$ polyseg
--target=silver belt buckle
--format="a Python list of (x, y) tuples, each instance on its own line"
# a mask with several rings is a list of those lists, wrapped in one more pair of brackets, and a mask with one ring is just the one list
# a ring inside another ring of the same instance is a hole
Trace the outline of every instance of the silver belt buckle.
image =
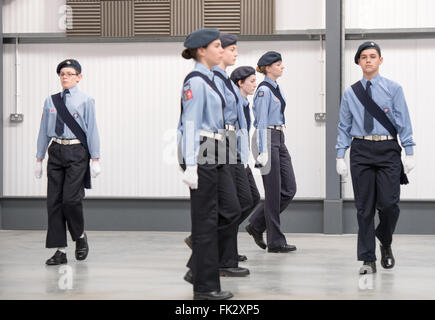
[(379, 135), (373, 135), (372, 138), (372, 140), (378, 142), (378, 141), (382, 141), (382, 137)]
[(70, 141), (68, 140), (61, 140), (62, 145), (70, 145)]

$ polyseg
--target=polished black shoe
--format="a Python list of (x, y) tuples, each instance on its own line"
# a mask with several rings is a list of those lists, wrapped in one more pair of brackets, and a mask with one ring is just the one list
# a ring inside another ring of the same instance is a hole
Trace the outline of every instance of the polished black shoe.
[(84, 234), (84, 238), (80, 238), (76, 240), (76, 245), (75, 256), (77, 260), (85, 260), (88, 254), (89, 250), (88, 242), (87, 241), (87, 236), (85, 232)]
[(294, 251), (298, 248), (295, 247), (297, 246), (291, 245), (286, 244), (279, 247), (272, 248), (270, 247), (268, 248), (268, 252), (275, 253), (287, 253), (293, 251)]
[(246, 256), (244, 255), (238, 255), (238, 260), (239, 262), (243, 262), (248, 260)]
[(362, 266), (360, 267), (359, 274), (363, 275), (364, 274), (372, 274), (376, 273), (376, 262), (373, 261), (373, 262), (364, 261)]
[(193, 275), (191, 269), (189, 269), (185, 275), (184, 278), (185, 281), (193, 285)]
[(66, 253), (60, 252), (62, 251), (57, 250), (53, 256), (49, 259), (46, 261), (46, 265), (55, 265), (66, 264), (67, 262), (67, 258)]
[(245, 228), (249, 235), (251, 235), (254, 239), (255, 243), (261, 248), (265, 250), (267, 246), (263, 238), (263, 233), (260, 232), (256, 230), (249, 224), (245, 227)]
[(237, 268), (219, 268), (219, 272), (220, 276), (227, 277), (244, 277), (250, 274), (249, 269), (240, 267), (235, 267)]
[(233, 295), (231, 292), (227, 291), (214, 291), (212, 292), (194, 292), (194, 300), (224, 300), (229, 299), (233, 297)]
[(391, 246), (384, 246), (380, 245), (381, 257), (381, 263), (382, 267), (386, 269), (390, 269), (394, 267), (395, 263), (395, 259), (392, 252)]
[(192, 249), (192, 239), (190, 235), (188, 238), (187, 236), (184, 240), (185, 244), (191, 249)]

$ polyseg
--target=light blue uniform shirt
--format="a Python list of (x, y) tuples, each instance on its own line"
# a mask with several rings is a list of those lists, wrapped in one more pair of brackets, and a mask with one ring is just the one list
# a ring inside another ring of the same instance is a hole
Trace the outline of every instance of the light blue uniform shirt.
[[(275, 96), (269, 88), (265, 86), (260, 86), (254, 96), (253, 111), (255, 119), (254, 126), (257, 130), (257, 141), (260, 154), (261, 153), (267, 152), (267, 130), (268, 126), (277, 126), (284, 125), (284, 117), (281, 111), (281, 103), (278, 97)], [(265, 80), (273, 85), (274, 88), (277, 88), (278, 84), (266, 76)], [(286, 100), (283, 90), (279, 88), (283, 99)]]
[[(90, 155), (92, 159), (100, 158), (100, 143), (98, 130), (96, 121), (95, 106), (95, 100), (80, 90), (76, 86), (68, 90), (70, 93), (66, 95), (66, 101), (65, 103), (68, 110), (75, 119), (86, 134)], [(36, 157), (40, 159), (44, 159), (50, 140), (54, 137), (61, 139), (76, 139), (76, 137), (68, 127), (67, 125), (64, 125), (64, 132), (59, 138), (55, 132), (57, 115), (57, 111), (53, 103), (51, 96), (50, 96), (45, 100), (37, 143), (37, 152)], [(63, 99), (63, 91), (61, 95)]]
[[(181, 115), (178, 127), (178, 141), (182, 143), (181, 150), (187, 166), (192, 166), (197, 164), (197, 159), (200, 143), (199, 130), (205, 130), (211, 132), (225, 134), (225, 129), (223, 116), (222, 103), (220, 97), (201, 77), (194, 77), (183, 84), (182, 95), (182, 99), (183, 111)], [(193, 71), (199, 71), (205, 75), (212, 81), (214, 76), (213, 71), (209, 70), (204, 64), (197, 62), (194, 67)]]
[(249, 133), (247, 125), (247, 121), (245, 117), (244, 111), (244, 107), (248, 105), (249, 101), (244, 97), (242, 95), (239, 88), (234, 84), (234, 89), (238, 97), (239, 101), (237, 108), (238, 121), (237, 125), (238, 145), (238, 152), (240, 155), (242, 163), (247, 164), (249, 161), (249, 151), (250, 147), (249, 142)]
[[(217, 76), (215, 76), (215, 83), (219, 90), (223, 95), (226, 101), (226, 107), (224, 111), (225, 124), (235, 126), (237, 121), (237, 109), (236, 100), (234, 95), (226, 86), (223, 80)], [(225, 78), (230, 79), (226, 72), (219, 67), (218, 66), (214, 66), (212, 71), (216, 71), (222, 74)], [(232, 85), (234, 83), (231, 81)]]
[[(371, 88), (372, 98), (385, 113), (396, 129), (400, 138), (401, 143), (404, 148), (407, 155), (412, 155), (414, 145), (412, 127), (408, 110), (402, 87), (397, 83), (383, 77), (378, 75), (371, 80)], [(375, 118), (374, 120), (374, 127), (371, 133), (367, 133), (364, 128), (364, 115), (365, 109), (356, 96), (351, 87), (345, 90), (341, 103), (338, 130), (338, 135), (336, 148), (337, 150), (337, 158), (343, 158), (347, 149), (348, 149), (354, 136), (381, 135), (391, 135)], [(367, 85), (367, 79), (363, 78), (361, 81), (365, 90)]]

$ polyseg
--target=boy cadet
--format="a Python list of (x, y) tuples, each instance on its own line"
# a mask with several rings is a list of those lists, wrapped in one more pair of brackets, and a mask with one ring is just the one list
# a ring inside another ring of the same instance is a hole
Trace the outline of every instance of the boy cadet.
[[(359, 65), (363, 72), (363, 78), (352, 86), (346, 89), (341, 102), (337, 144), (337, 172), (343, 177), (347, 176), (347, 167), (344, 158), (347, 148), (351, 145), (350, 162), (351, 172), (359, 230), (357, 255), (359, 261), (363, 261), (363, 265), (360, 269), (360, 274), (376, 273), (375, 236), (380, 240), (381, 264), (383, 268), (389, 269), (394, 267), (395, 261), (391, 247), (393, 233), (399, 217), (400, 184), (407, 184), (406, 176), (415, 166), (413, 151), (414, 144), (410, 118), (402, 87), (398, 84), (381, 76), (379, 72), (379, 67), (383, 61), (380, 47), (374, 42), (365, 42), (359, 47), (354, 59), (355, 63)], [(403, 166), (401, 160), (401, 149), (397, 140), (397, 134), (400, 138), (401, 144), (405, 149), (406, 155)], [(374, 225), (375, 209), (378, 209), (380, 222), (376, 229)]]
[[(42, 175), (42, 163), (49, 143), (52, 139), (48, 152), (47, 176), (48, 180), (47, 196), (48, 226), (46, 244), (46, 248), (57, 248), (55, 254), (46, 261), (46, 265), (57, 265), (67, 263), (67, 258), (65, 249), (67, 245), (66, 229), (67, 225), (72, 238), (76, 243), (75, 255), (77, 260), (85, 260), (89, 250), (86, 233), (84, 231), (84, 222), (82, 201), (85, 194), (84, 188), (90, 189), (91, 185), (90, 176), (97, 177), (102, 170), (99, 164), (100, 152), (100, 145), (95, 113), (94, 99), (78, 89), (77, 85), (82, 78), (81, 67), (78, 61), (69, 58), (59, 64), (56, 71), (59, 76), (63, 92), (48, 97), (45, 102), (38, 136), (35, 175), (39, 179)], [(89, 159), (93, 159), (90, 166)]]

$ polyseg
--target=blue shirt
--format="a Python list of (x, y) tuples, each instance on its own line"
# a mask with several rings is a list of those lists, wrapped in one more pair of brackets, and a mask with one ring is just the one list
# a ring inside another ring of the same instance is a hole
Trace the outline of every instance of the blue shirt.
[[(182, 95), (182, 99), (183, 111), (180, 117), (178, 128), (178, 141), (181, 145), (182, 154), (185, 160), (186, 166), (192, 166), (197, 164), (197, 159), (200, 143), (199, 130), (205, 130), (211, 132), (224, 134), (225, 129), (223, 116), (222, 103), (218, 94), (200, 77), (194, 77), (183, 84)], [(204, 74), (212, 81), (214, 77), (214, 73), (201, 63), (197, 62), (194, 67), (193, 71), (198, 71)]]
[[(234, 95), (226, 86), (223, 80), (219, 77), (215, 75), (215, 83), (219, 90), (223, 95), (226, 101), (226, 107), (224, 111), (225, 124), (230, 125), (236, 125), (237, 119), (238, 118), (237, 114), (237, 110), (236, 99)], [(212, 70), (221, 73), (226, 79), (230, 79), (226, 72), (219, 67), (215, 65)], [(230, 80), (232, 84), (234, 83)]]
[(230, 80), (226, 72), (217, 66), (213, 66), (213, 71), (216, 71), (222, 74), (225, 78), (229, 80), (235, 93), (236, 93), (238, 100), (237, 100), (232, 91), (228, 88), (223, 80), (217, 76), (214, 77), (217, 87), (224, 97), (226, 102), (226, 106), (224, 112), (225, 124), (231, 125), (235, 125), (237, 130), (237, 149), (243, 163), (248, 163), (249, 157), (249, 136), (248, 136), (246, 120), (243, 113), (243, 100), (241, 96), (239, 88)]
[[(70, 93), (66, 95), (66, 99), (65, 103), (68, 110), (75, 119), (86, 134), (90, 154), (92, 159), (100, 158), (100, 143), (98, 130), (96, 121), (95, 106), (95, 100), (80, 90), (76, 86), (68, 90)], [(53, 103), (51, 96), (50, 96), (45, 100), (37, 143), (37, 152), (36, 157), (39, 159), (44, 159), (50, 140), (54, 137), (62, 139), (76, 139), (76, 137), (68, 127), (69, 126), (64, 125), (64, 132), (59, 138), (55, 132), (57, 115), (57, 111)]]
[[(372, 84), (371, 88), (372, 98), (384, 112), (397, 130), (402, 145), (405, 149), (406, 155), (412, 155), (414, 145), (412, 127), (408, 110), (402, 87), (398, 84), (390, 80), (378, 75), (370, 80)], [(348, 149), (354, 136), (381, 135), (391, 135), (375, 118), (374, 120), (374, 127), (371, 133), (367, 133), (364, 128), (364, 115), (365, 109), (356, 96), (351, 87), (345, 90), (341, 103), (338, 130), (338, 135), (336, 148), (337, 150), (337, 158), (343, 158), (347, 149)], [(368, 79), (363, 78), (361, 82), (366, 89)]]
[[(254, 126), (257, 130), (257, 141), (260, 153), (267, 152), (267, 128), (272, 125), (277, 126), (284, 125), (284, 116), (281, 110), (281, 103), (278, 97), (275, 96), (269, 88), (265, 86), (260, 86), (254, 96), (253, 110), (255, 119)], [(277, 88), (278, 84), (266, 76), (265, 80), (273, 85), (274, 88)], [(286, 99), (283, 90), (279, 88), (281, 95), (286, 102)]]

